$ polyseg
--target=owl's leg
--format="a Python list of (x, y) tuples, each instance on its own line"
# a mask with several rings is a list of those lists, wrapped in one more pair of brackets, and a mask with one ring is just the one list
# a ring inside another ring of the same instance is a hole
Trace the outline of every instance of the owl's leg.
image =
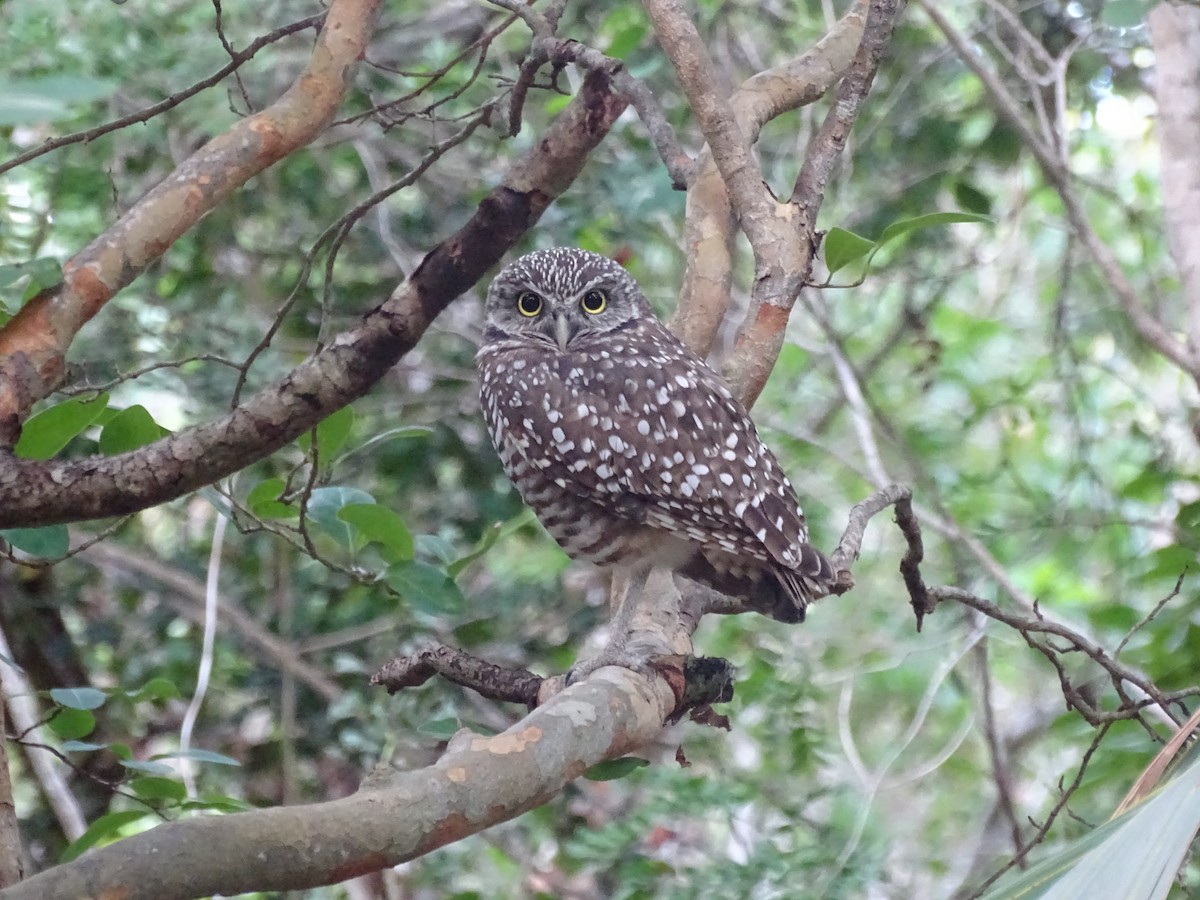
[(609, 606), (613, 613), (609, 628), (610, 636), (607, 644), (598, 656), (578, 661), (567, 674), (567, 684), (576, 682), (597, 669), (610, 665), (639, 670), (644, 669), (653, 657), (662, 653), (662, 648), (644, 646), (639, 643), (629, 641), (632, 627), (651, 567), (643, 565), (615, 570), (612, 577)]

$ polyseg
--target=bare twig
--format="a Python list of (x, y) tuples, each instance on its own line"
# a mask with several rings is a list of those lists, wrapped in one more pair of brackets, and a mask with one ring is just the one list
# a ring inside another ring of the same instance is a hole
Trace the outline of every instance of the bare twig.
[(27, 151), (0, 163), (0, 174), (20, 166), (42, 155), (75, 143), (88, 143), (104, 135), (138, 123), (143, 123), (158, 115), (171, 109), (200, 92), (216, 85), (267, 46), (293, 34), (322, 25), (326, 14), (321, 13), (291, 23), (258, 38), (243, 50), (231, 54), (230, 62), (209, 76), (157, 103), (94, 128), (50, 139)]
[(1058, 193), (1068, 220), (1096, 265), (1100, 268), (1134, 328), (1142, 339), (1167, 359), (1200, 382), (1200, 350), (1191, 349), (1150, 313), (1109, 247), (1096, 233), (1072, 185), (1072, 176), (1054, 149), (1035, 133), (1022, 114), (1018, 103), (998, 76), (987, 67), (977, 51), (963, 34), (954, 27), (938, 5), (928, 0), (916, 0), (922, 9), (944, 35), (962, 61), (977, 77), (990, 97), (997, 111), (1020, 136), (1021, 140), (1037, 161), (1045, 179)]

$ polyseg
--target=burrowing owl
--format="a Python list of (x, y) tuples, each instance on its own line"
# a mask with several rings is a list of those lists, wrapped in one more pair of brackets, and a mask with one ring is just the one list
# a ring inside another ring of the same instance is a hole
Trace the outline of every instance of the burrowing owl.
[(487, 295), (485, 341), (478, 354), (482, 405), (489, 431), (508, 476), (554, 538), (571, 557), (627, 570), (632, 585), (620, 613), (631, 608), (650, 568), (664, 566), (744, 601), (749, 608), (786, 622), (802, 621), (809, 602), (830, 592), (834, 574), (826, 557), (807, 543), (807, 527), (793, 487), (722, 378), (675, 337), (654, 314), (633, 278), (615, 261), (580, 249), (558, 248), (527, 254), (502, 269)]

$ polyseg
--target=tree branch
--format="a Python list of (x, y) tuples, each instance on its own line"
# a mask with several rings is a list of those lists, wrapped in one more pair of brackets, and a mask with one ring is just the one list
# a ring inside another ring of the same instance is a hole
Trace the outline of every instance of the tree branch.
[(132, 900), (172, 900), (217, 894), (234, 895), (249, 891), (287, 891), (336, 883), (358, 875), (394, 866), (519, 815), (546, 802), (591, 766), (629, 753), (656, 737), (675, 705), (675, 697), (662, 678), (647, 679), (625, 669), (605, 668), (553, 698), (498, 736), (486, 737), (460, 731), (437, 764), (401, 774), (389, 770), (369, 776), (354, 796), (329, 802), (175, 821), (93, 851), (0, 892), (0, 900), (65, 900), (104, 893)]
[(1047, 182), (1059, 195), (1068, 221), (1111, 287), (1132, 326), (1145, 342), (1200, 383), (1200, 351), (1188, 347), (1149, 312), (1111, 250), (1100, 238), (1093, 228), (1071, 183), (1071, 176), (1052, 147), (1038, 137), (1021, 113), (1020, 106), (996, 74), (986, 67), (979, 54), (964, 35), (953, 26), (937, 5), (926, 0), (916, 0), (924, 12), (942, 32), (961, 60), (977, 77), (990, 97), (997, 111), (1016, 131), (1037, 162)]
[(20, 425), (34, 403), (47, 395), (61, 380), (66, 352), (81, 326), (93, 317), (117, 292), (129, 284), (201, 218), (252, 177), (318, 135), (331, 120), (346, 93), (356, 65), (373, 30), (380, 0), (333, 0), (306, 69), (275, 103), (256, 115), (245, 118), (198, 150), (111, 226), (63, 266), (63, 281), (32, 299), (0, 331), (0, 445), (13, 446), (19, 435)]
[(409, 279), (356, 327), (344, 332), (282, 379), (217, 420), (192, 427), (137, 450), (117, 456), (46, 462), (25, 460), (0, 452), (0, 527), (40, 525), (134, 512), (170, 500), (243, 468), (292, 441), (329, 414), (367, 392), (388, 369), (415, 345), (433, 319), (454, 299), (479, 279), (539, 218), (548, 205), (574, 181), (589, 155), (627, 105), (612, 92), (610, 80), (600, 71), (586, 77), (579, 93), (526, 155), (516, 161), (462, 229), (432, 250)]

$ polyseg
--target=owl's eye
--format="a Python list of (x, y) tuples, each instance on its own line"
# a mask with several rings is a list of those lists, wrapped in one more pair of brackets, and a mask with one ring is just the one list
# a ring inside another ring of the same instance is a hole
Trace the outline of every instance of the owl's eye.
[(529, 317), (536, 317), (542, 311), (543, 299), (537, 294), (530, 291), (523, 291), (518, 295), (516, 303), (518, 311), (522, 316)]
[(586, 292), (581, 299), (581, 307), (587, 314), (596, 315), (604, 311), (607, 305), (607, 298), (606, 293), (600, 290), (594, 289)]

